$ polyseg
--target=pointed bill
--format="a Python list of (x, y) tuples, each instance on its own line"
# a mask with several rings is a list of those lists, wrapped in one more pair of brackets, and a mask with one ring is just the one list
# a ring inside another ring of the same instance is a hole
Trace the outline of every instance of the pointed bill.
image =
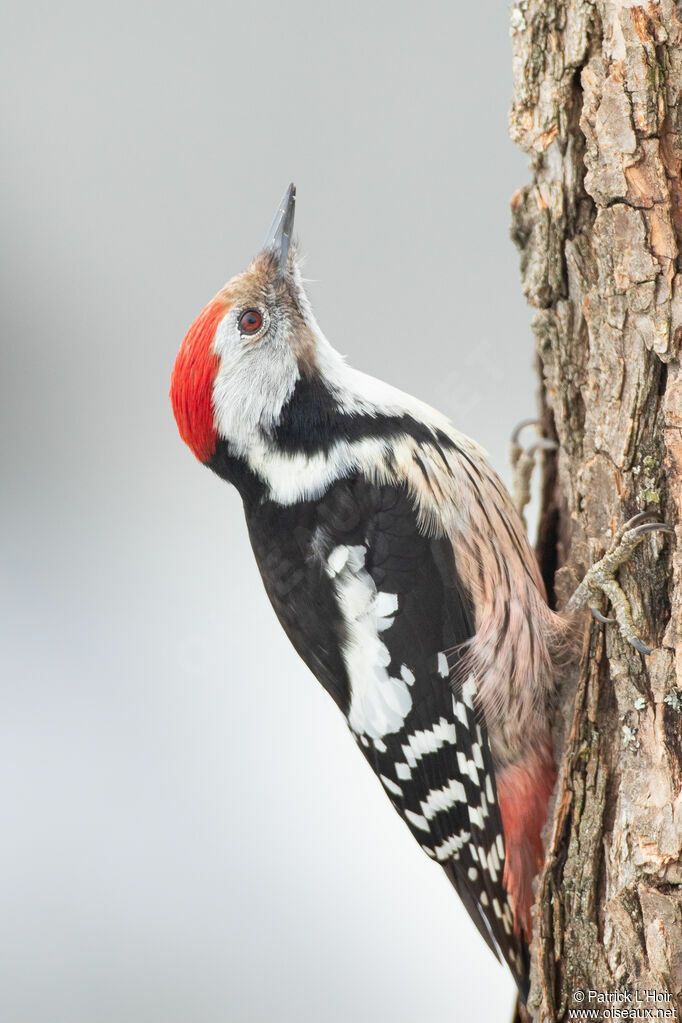
[(293, 231), (296, 191), (295, 186), (292, 182), (286, 191), (278, 207), (273, 221), (262, 247), (264, 251), (268, 250), (272, 252), (278, 263), (280, 277), (285, 273), (290, 244)]

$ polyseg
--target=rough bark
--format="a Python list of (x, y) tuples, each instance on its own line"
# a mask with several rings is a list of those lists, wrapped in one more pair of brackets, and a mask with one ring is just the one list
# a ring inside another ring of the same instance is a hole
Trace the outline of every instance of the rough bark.
[[(588, 565), (603, 553), (612, 529), (636, 512), (650, 507), (676, 527), (682, 510), (682, 372), (678, 356), (682, 327), (682, 6), (668, 0), (638, 6), (627, 0), (517, 0), (510, 13), (515, 61), (511, 137), (530, 155), (532, 182), (513, 196), (513, 236), (520, 250), (524, 291), (536, 311), (533, 324), (541, 376), (541, 413), (547, 433), (559, 439), (558, 457), (546, 467), (539, 553), (558, 608), (563, 604)], [(586, 621), (581, 663), (573, 676), (567, 667), (556, 715), (562, 770), (545, 868), (538, 885), (530, 1011), (533, 1020), (569, 1020), (572, 1009), (613, 1007), (575, 992), (659, 992), (658, 1008), (682, 1010), (682, 531), (677, 527), (677, 546), (662, 534), (651, 534), (620, 574), (641, 636), (657, 649), (644, 659), (622, 640), (616, 628)]]

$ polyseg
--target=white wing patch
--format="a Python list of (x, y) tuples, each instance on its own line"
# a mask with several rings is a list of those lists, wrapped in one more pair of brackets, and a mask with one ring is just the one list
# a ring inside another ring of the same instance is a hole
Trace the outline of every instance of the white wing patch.
[(426, 797), (420, 804), (424, 817), (428, 820), (433, 819), (439, 811), (447, 810), (457, 802), (466, 803), (466, 793), (463, 785), (458, 779), (453, 779), (440, 789), (429, 791)]
[(332, 551), (327, 560), (327, 574), (331, 577), (333, 577), (343, 570), (348, 560), (349, 554), (349, 548), (346, 546), (338, 546)]
[(348, 720), (351, 729), (358, 735), (380, 742), (383, 736), (400, 731), (412, 706), (410, 688), (415, 677), (404, 665), (398, 678), (391, 677), (388, 670), (391, 658), (387, 647), (381, 638), (381, 633), (391, 627), (398, 604), (398, 596), (379, 592), (365, 567), (366, 550), (364, 546), (335, 547), (327, 559), (326, 570), (332, 582), (346, 629), (346, 638), (342, 652), (351, 687), (351, 696)]
[(456, 744), (456, 726), (442, 717), (432, 729), (418, 730), (408, 736), (406, 744), (402, 746), (402, 751), (405, 756), (407, 764), (410, 768), (416, 767), (418, 760), (428, 753), (437, 752), (444, 744)]
[(430, 833), (430, 826), (426, 818), (422, 815), (416, 813), (408, 809), (404, 811), (407, 820), (416, 827)]
[(447, 840), (434, 849), (436, 859), (440, 862), (446, 861), (459, 852), (465, 844), (470, 840), (471, 836), (470, 832), (461, 831), (458, 835), (450, 836)]
[(403, 794), (401, 787), (385, 776), (386, 775), (381, 774), (379, 776), (386, 789), (391, 793), (397, 796), (402, 796)]
[(476, 684), (473, 675), (469, 675), (465, 682), (463, 683), (461, 692), (464, 702), (469, 709), (473, 711), (474, 709), (474, 698), (476, 694)]

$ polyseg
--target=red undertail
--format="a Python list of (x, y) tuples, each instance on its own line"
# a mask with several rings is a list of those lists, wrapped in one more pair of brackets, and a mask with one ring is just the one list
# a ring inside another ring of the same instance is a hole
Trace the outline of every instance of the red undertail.
[(541, 833), (546, 820), (548, 804), (556, 778), (556, 769), (552, 753), (551, 738), (539, 750), (529, 753), (520, 761), (503, 769), (497, 777), (497, 792), (505, 838), (506, 854), (503, 882), (510, 896), (514, 908), (515, 928), (529, 941), (532, 934), (531, 908), (534, 900), (532, 882), (542, 865), (544, 857)]

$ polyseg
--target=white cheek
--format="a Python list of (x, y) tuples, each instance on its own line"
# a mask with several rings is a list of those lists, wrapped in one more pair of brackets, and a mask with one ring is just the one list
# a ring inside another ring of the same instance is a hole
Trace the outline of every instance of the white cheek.
[(236, 454), (245, 456), (278, 422), (283, 407), (291, 395), (299, 376), (298, 365), (289, 346), (281, 336), (281, 329), (275, 328), (274, 337), (269, 333), (257, 341), (245, 342), (238, 331), (233, 315), (228, 314), (219, 325), (214, 342), (214, 350), (221, 360), (213, 388), (213, 401), (215, 424), (220, 437), (228, 441)]
[(233, 365), (240, 360), (243, 356), (248, 354), (249, 344), (242, 335), (237, 326), (237, 318), (234, 310), (230, 310), (219, 323), (215, 333), (213, 344), (213, 349), (225, 367)]

